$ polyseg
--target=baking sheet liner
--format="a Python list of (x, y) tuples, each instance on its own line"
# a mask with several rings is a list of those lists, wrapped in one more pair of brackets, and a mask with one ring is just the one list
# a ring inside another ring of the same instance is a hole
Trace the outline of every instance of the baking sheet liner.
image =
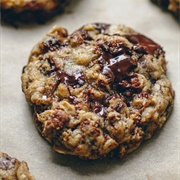
[[(180, 178), (180, 112), (180, 72), (180, 31), (178, 22), (174, 19), (172, 15), (162, 10), (148, 0), (105, 0), (101, 1), (95, 0), (73, 0), (63, 15), (58, 15), (43, 25), (36, 24), (22, 25), (17, 29), (11, 26), (2, 23), (1, 28), (1, 72), (1, 89), (0, 87), (1, 101), (0, 132), (0, 151), (8, 153), (9, 155), (28, 162), (30, 170), (37, 180), (85, 180), (110, 180), (121, 180), (176, 180)], [(33, 122), (31, 109), (26, 102), (24, 95), (21, 89), (21, 82), (20, 78), (23, 66), (27, 63), (30, 52), (32, 48), (42, 37), (48, 31), (55, 25), (59, 25), (67, 28), (70, 33), (83, 25), (90, 22), (101, 22), (121, 24), (131, 27), (137, 31), (146, 35), (151, 38), (162, 46), (166, 52), (167, 66), (168, 70), (167, 73), (175, 91), (175, 105), (172, 113), (164, 127), (151, 139), (143, 143), (140, 148), (131, 154), (125, 159), (121, 160), (117, 159), (110, 159), (85, 161), (75, 157), (61, 155), (53, 151), (49, 143), (42, 138), (38, 132)]]

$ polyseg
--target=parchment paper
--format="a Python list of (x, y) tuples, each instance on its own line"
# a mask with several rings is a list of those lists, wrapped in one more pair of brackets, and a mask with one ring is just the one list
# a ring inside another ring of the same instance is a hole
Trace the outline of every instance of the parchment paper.
[[(57, 16), (43, 25), (24, 25), (16, 29), (10, 26), (3, 24), (1, 26), (1, 103), (0, 134), (0, 151), (6, 152), (10, 155), (24, 161), (28, 162), (30, 170), (37, 180), (121, 180), (175, 180), (180, 179), (180, 123), (180, 72), (180, 36), (179, 25), (172, 15), (163, 11), (148, 0), (72, 0), (65, 14)], [(174, 109), (163, 129), (151, 139), (143, 143), (141, 147), (125, 159), (121, 160), (117, 159), (111, 159), (88, 161), (81, 160), (75, 157), (61, 155), (53, 151), (49, 143), (40, 136), (32, 120), (32, 113), (21, 90), (21, 82), (20, 78), (23, 66), (26, 65), (30, 51), (35, 44), (55, 25), (60, 25), (66, 28), (71, 32), (83, 25), (90, 22), (103, 22), (121, 24), (129, 26), (151, 38), (163, 46), (166, 53), (166, 59), (168, 60), (167, 71), (168, 76), (172, 82), (175, 92), (176, 92)]]

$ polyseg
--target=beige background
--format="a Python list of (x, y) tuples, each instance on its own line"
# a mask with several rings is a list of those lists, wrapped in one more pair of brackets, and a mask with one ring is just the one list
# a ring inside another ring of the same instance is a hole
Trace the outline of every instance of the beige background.
[[(1, 89), (1, 100), (0, 139), (0, 150), (7, 153), (12, 156), (28, 162), (31, 171), (37, 180), (72, 180), (76, 179), (81, 180), (120, 180), (176, 180), (180, 178), (180, 97), (180, 36), (179, 25), (169, 13), (164, 12), (153, 4), (148, 0), (72, 0), (72, 1), (65, 14), (57, 16), (55, 18), (43, 25), (24, 25), (16, 29), (8, 25), (2, 24), (1, 29)], [(146, 142), (136, 151), (123, 160), (112, 159), (89, 161), (84, 161), (74, 157), (60, 155), (53, 151), (50, 145), (41, 137), (33, 123), (31, 110), (25, 100), (24, 95), (21, 90), (21, 83), (20, 79), (22, 68), (27, 62), (29, 54), (33, 46), (41, 39), (43, 35), (55, 25), (60, 25), (66, 28), (71, 32), (83, 25), (90, 22), (103, 22), (125, 24), (146, 35), (162, 45), (165, 51), (168, 62), (168, 75), (172, 83), (176, 93), (175, 107), (169, 119), (161, 131), (155, 135), (152, 139)]]

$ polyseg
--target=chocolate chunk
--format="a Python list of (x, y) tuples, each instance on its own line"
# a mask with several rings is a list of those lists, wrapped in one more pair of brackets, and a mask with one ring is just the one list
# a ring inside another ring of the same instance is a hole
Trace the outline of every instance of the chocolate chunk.
[(109, 74), (111, 78), (111, 82), (115, 82), (113, 81), (115, 80), (119, 82), (122, 80), (125, 75), (127, 75), (127, 73), (131, 71), (135, 68), (136, 68), (137, 64), (138, 63), (129, 56), (129, 55), (124, 54), (119, 56), (118, 56), (114, 58), (110, 59), (109, 60), (105, 66), (104, 66), (103, 70), (103, 74)]
[(58, 69), (57, 74), (58, 78), (60, 82), (65, 84), (66, 85), (70, 85), (74, 87), (76, 87), (78, 85), (82, 86), (83, 85), (85, 81), (85, 77), (83, 73), (81, 72), (75, 72), (71, 74), (69, 74), (66, 72), (59, 70)]
[(134, 45), (133, 47), (134, 51), (136, 51), (138, 53), (151, 54), (153, 55), (155, 51), (159, 51), (157, 50), (161, 49), (161, 47), (153, 41), (152, 40), (148, 38), (143, 35), (139, 34), (132, 34), (130, 35), (123, 35)]

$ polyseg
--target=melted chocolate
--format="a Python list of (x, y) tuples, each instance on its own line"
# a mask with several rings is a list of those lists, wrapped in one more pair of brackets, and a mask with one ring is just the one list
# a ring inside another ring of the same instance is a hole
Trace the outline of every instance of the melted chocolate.
[[(122, 42), (118, 42), (114, 41), (115, 42), (101, 41), (100, 39), (98, 40), (97, 41), (98, 45), (101, 49), (102, 51), (103, 49), (103, 53), (102, 56), (105, 52), (106, 54), (104, 55), (108, 56), (115, 57), (119, 55), (124, 54), (132, 55), (132, 53), (130, 49)], [(106, 59), (109, 57), (105, 57)]]
[(47, 75), (51, 75), (49, 74), (54, 73), (57, 77), (58, 81), (61, 83), (63, 83), (68, 86), (69, 85), (74, 86), (72, 87), (76, 87), (78, 85), (82, 86), (85, 82), (85, 77), (82, 71), (74, 72), (72, 74), (66, 73), (68, 72), (62, 71), (58, 66), (57, 68), (56, 62), (53, 58), (51, 59), (47, 59), (50, 65), (51, 69), (49, 70), (45, 69), (41, 69), (42, 73), (44, 70), (44, 74)]
[(110, 77), (110, 81), (113, 83), (116, 80), (118, 82), (122, 81), (123, 77), (127, 75), (127, 73), (131, 71), (135, 68), (136, 68), (137, 64), (136, 61), (133, 60), (129, 55), (123, 54), (114, 58), (110, 59), (109, 60), (106, 64), (103, 69), (103, 74), (108, 75)]
[(104, 66), (109, 59), (113, 58), (113, 56), (109, 53), (105, 52), (104, 51), (98, 59), (98, 62), (101, 68), (103, 69)]
[[(98, 61), (104, 74), (109, 78), (110, 82), (114, 82), (115, 78), (120, 80), (121, 78), (122, 80), (122, 75), (125, 75), (126, 71), (128, 71), (132, 69), (132, 68), (129, 67), (132, 65), (136, 65), (136, 63), (131, 59), (130, 55), (132, 54), (130, 49), (121, 42), (115, 42), (99, 41), (98, 44), (102, 52), (100, 57), (99, 57)], [(103, 82), (99, 82), (99, 83), (103, 85)]]
[(68, 45), (69, 44), (68, 40), (67, 40), (64, 38), (60, 39), (55, 37), (53, 39), (43, 43), (42, 49), (43, 53), (45, 53), (49, 51), (55, 51), (61, 48), (62, 47), (64, 47)]
[(132, 55), (131, 51), (126, 45), (125, 46), (123, 42), (118, 43), (115, 47), (115, 49), (112, 45), (112, 48), (110, 45), (110, 52), (113, 56), (117, 56), (123, 54), (125, 54)]
[(133, 47), (134, 51), (136, 51), (138, 53), (148, 54), (152, 54), (153, 55), (155, 51), (161, 50), (161, 47), (153, 41), (150, 39), (140, 34), (133, 34), (131, 35), (125, 35), (126, 38), (134, 45)]
[(83, 73), (82, 72), (78, 72), (71, 74), (71, 75), (63, 71), (59, 70), (58, 69), (57, 74), (58, 78), (61, 83), (63, 83), (68, 86), (69, 85), (74, 86), (72, 87), (76, 87), (78, 85), (83, 85), (85, 82), (85, 78)]
[(118, 93), (123, 93), (127, 91), (131, 91), (126, 93), (129, 94), (135, 93), (140, 91), (139, 87), (139, 83), (137, 77), (135, 79), (135, 73), (131, 72), (137, 67), (137, 62), (133, 59), (131, 58), (132, 54), (132, 50), (127, 47), (123, 42), (119, 42), (113, 41), (114, 42), (109, 42), (98, 40), (97, 40), (100, 50), (101, 54), (99, 58), (98, 57), (98, 62), (100, 65), (103, 74), (107, 77), (108, 81), (104, 82), (103, 80), (99, 80), (98, 85), (102, 88), (106, 88), (106, 85), (110, 85), (113, 90), (120, 92)]

